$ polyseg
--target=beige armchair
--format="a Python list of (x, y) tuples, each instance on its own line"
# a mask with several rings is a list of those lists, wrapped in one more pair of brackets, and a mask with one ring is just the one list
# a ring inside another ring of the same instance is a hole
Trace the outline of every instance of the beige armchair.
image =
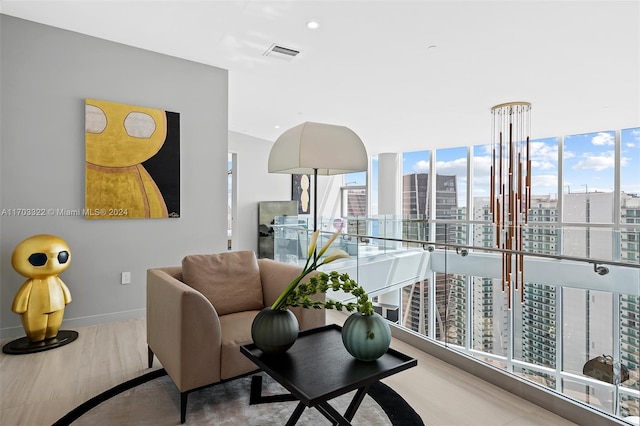
[[(181, 423), (185, 422), (188, 394), (193, 391), (255, 371), (258, 367), (240, 353), (239, 346), (251, 343), (251, 323), (261, 308), (271, 305), (283, 290), (301, 271), (300, 267), (267, 259), (257, 259), (253, 251), (237, 251), (218, 254), (185, 256), (181, 266), (148, 269), (147, 274), (147, 327), (148, 361), (150, 368), (156, 356), (181, 393)], [(301, 331), (325, 325), (325, 310), (294, 308), (293, 312), (298, 319)]]

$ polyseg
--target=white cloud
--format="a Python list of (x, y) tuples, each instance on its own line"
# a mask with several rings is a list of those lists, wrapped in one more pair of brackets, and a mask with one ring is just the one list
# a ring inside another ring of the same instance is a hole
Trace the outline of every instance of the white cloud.
[(537, 160), (541, 162), (546, 162), (557, 163), (558, 153), (558, 148), (557, 144), (551, 145), (547, 144), (543, 142), (537, 142), (535, 141), (530, 143), (530, 153), (532, 161)]
[(609, 151), (596, 155), (585, 154), (584, 159), (579, 161), (572, 169), (579, 170), (590, 170), (601, 171), (606, 169), (613, 168), (615, 164), (613, 151)]
[(436, 170), (438, 174), (445, 175), (449, 175), (466, 176), (467, 158), (459, 158), (452, 161), (436, 161)]
[[(557, 163), (558, 153), (558, 146), (555, 142), (550, 144), (542, 141), (532, 141), (530, 144), (530, 156), (533, 161), (538, 161), (541, 163)], [(488, 149), (486, 153), (491, 154), (491, 149)], [(487, 158), (491, 161), (491, 156), (490, 154)], [(495, 155), (499, 155), (498, 153)]]
[(547, 175), (533, 175), (531, 182), (534, 192), (541, 190), (539, 189), (547, 188), (556, 189), (558, 180), (557, 175), (553, 174)]
[(531, 164), (532, 170), (532, 171), (541, 170), (551, 170), (556, 169), (556, 166), (557, 162), (542, 161), (538, 161), (532, 160)]
[(416, 173), (428, 173), (429, 171), (429, 161), (425, 160), (421, 160), (419, 161), (413, 165), (412, 170)]
[(615, 144), (615, 140), (613, 135), (609, 133), (600, 132), (595, 136), (591, 139), (592, 144), (597, 146), (601, 146), (605, 145), (612, 146)]
[(482, 145), (478, 146), (484, 153), (490, 155), (492, 152), (492, 145), (490, 144), (485, 144), (487, 145)]
[(640, 194), (640, 184), (633, 184), (625, 185), (623, 184), (622, 188), (621, 188), (623, 192), (630, 194)]
[(480, 190), (483, 186), (490, 186), (491, 164), (492, 160), (490, 156), (474, 156), (474, 165), (473, 169), (474, 177), (474, 187), (476, 192)]
[(491, 168), (491, 157), (487, 156), (474, 156), (474, 175), (477, 176), (489, 175)]

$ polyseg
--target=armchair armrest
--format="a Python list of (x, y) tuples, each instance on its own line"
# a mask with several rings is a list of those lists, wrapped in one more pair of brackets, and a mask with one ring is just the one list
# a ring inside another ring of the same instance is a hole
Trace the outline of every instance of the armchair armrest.
[(199, 292), (174, 277), (180, 276), (180, 267), (149, 269), (147, 273), (147, 341), (149, 347), (157, 357), (178, 388), (182, 392), (220, 381), (220, 364), (221, 328), (217, 313), (209, 301)]
[[(264, 303), (265, 307), (271, 306), (286, 287), (294, 279), (301, 273), (302, 268), (298, 266), (275, 261), (270, 259), (259, 259), (258, 261), (263, 291)], [(313, 328), (324, 326), (326, 322), (326, 315), (324, 309), (306, 309), (298, 307), (290, 309), (298, 319), (300, 330), (302, 331)], [(318, 294), (312, 299), (319, 300), (325, 300), (325, 294)], [(316, 274), (314, 271), (305, 278), (305, 282), (310, 277)]]

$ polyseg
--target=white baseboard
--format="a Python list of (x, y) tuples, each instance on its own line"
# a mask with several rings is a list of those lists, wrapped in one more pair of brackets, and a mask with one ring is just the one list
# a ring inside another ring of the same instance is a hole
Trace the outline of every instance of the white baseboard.
[[(64, 319), (62, 324), (61, 329), (74, 329), (80, 327), (89, 326), (99, 324), (126, 320), (138, 318), (142, 318), (146, 316), (146, 308), (132, 310), (81, 317)], [(26, 336), (24, 330), (21, 326), (17, 326), (13, 327), (0, 328), (0, 339), (11, 338), (18, 338)]]

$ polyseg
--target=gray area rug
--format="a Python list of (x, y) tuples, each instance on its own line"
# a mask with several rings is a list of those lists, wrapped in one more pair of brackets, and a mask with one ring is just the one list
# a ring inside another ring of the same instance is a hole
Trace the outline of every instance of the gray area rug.
[[(130, 386), (123, 384), (121, 389), (113, 389), (79, 407), (58, 421), (55, 425), (180, 425), (180, 394), (176, 387), (168, 376), (162, 375), (145, 381), (141, 381)], [(246, 425), (250, 426), (267, 425), (284, 425), (298, 403), (294, 401), (249, 405), (249, 400), (251, 385), (251, 375), (189, 393), (185, 425)], [(352, 422), (353, 425), (373, 426), (380, 425), (419, 425), (424, 424), (410, 407), (398, 403), (403, 401), (394, 391), (382, 384), (376, 394), (377, 402), (370, 395), (366, 395)], [(315, 426), (330, 425), (329, 421), (313, 408), (307, 408), (297, 424)], [(263, 376), (263, 396), (287, 393), (285, 389), (264, 373), (255, 373)], [(341, 413), (345, 412), (355, 392), (354, 391), (330, 401), (331, 405)], [(392, 412), (399, 409), (403, 410), (398, 417)]]

